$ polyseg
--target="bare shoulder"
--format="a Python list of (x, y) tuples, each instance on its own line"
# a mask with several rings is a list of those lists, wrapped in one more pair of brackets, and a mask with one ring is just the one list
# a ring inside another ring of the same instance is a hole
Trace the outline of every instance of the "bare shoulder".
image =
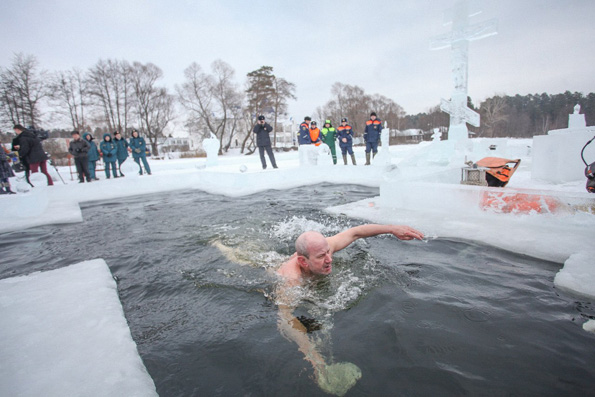
[(287, 281), (291, 283), (298, 282), (300, 281), (302, 276), (301, 271), (297, 262), (297, 255), (295, 254), (285, 262), (277, 269), (276, 273)]

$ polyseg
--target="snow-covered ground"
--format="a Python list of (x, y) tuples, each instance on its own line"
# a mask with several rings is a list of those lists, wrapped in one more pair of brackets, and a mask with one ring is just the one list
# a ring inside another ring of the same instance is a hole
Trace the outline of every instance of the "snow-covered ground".
[[(72, 181), (69, 167), (61, 167), (59, 171), (66, 183), (62, 182), (53, 168), (55, 186), (47, 188), (42, 174), (33, 175), (32, 180), (36, 187), (27, 191), (23, 182), (11, 181), (20, 194), (0, 196), (0, 233), (50, 224), (82, 222), (79, 203), (183, 189), (198, 189), (211, 193), (233, 196), (240, 196), (270, 189), (287, 189), (303, 185), (320, 183), (353, 184), (380, 187), (380, 196), (328, 209), (332, 213), (341, 213), (373, 222), (407, 224), (423, 231), (428, 238), (443, 237), (477, 241), (528, 255), (559, 262), (562, 268), (553, 282), (559, 289), (591, 299), (595, 297), (595, 247), (591, 241), (595, 223), (595, 198), (585, 192), (585, 179), (563, 184), (550, 184), (531, 180), (531, 140), (474, 139), (474, 150), (465, 154), (468, 160), (476, 161), (488, 155), (523, 160), (507, 187), (495, 191), (510, 192), (524, 197), (538, 195), (540, 202), (555, 200), (558, 204), (550, 208), (545, 204), (543, 213), (517, 211), (507, 212), (473, 201), (493, 188), (459, 185), (463, 160), (444, 159), (436, 143), (391, 146), (388, 163), (366, 167), (363, 148), (356, 148), (357, 166), (343, 166), (341, 157), (335, 167), (328, 156), (320, 158), (318, 166), (300, 167), (298, 152), (275, 153), (279, 169), (262, 170), (257, 153), (248, 157), (235, 151), (218, 158), (216, 165), (206, 167), (206, 159), (155, 160), (150, 162), (153, 175), (137, 176), (135, 163), (130, 159), (123, 165), (124, 178), (106, 180), (103, 172), (98, 173), (100, 181), (79, 184), (75, 175)], [(11, 321), (3, 321), (0, 333), (4, 345), (21, 347), (21, 360), (30, 348), (36, 355), (37, 369), (24, 361), (7, 362), (3, 351), (1, 392), (19, 390), (6, 387), (9, 378), (27, 372), (37, 382), (26, 395), (34, 395), (55, 377), (44, 373), (56, 360), (56, 348), (37, 331), (31, 331), (31, 326), (40, 311), (44, 314), (43, 335), (60, 335), (67, 332), (62, 328), (66, 322), (52, 312), (53, 287), (71, 296), (64, 300), (80, 306), (79, 291), (92, 275), (78, 275), (89, 263), (41, 274), (0, 281), (0, 306), (3, 317), (12, 314)], [(140, 360), (131, 353), (132, 340), (122, 317), (122, 309), (113, 302), (115, 286), (105, 280), (103, 284), (85, 289), (111, 290), (111, 294), (94, 298), (94, 305), (109, 312), (105, 316), (73, 310), (70, 324), (79, 328), (68, 331), (72, 336), (61, 347), (60, 362), (63, 367), (79, 366), (78, 345), (95, 344), (100, 352), (88, 353), (99, 367), (121, 361), (144, 396), (154, 393), (154, 386), (148, 381)], [(111, 393), (112, 387), (126, 390), (116, 375), (98, 371), (96, 381), (102, 384), (94, 390), (106, 390), (105, 395), (134, 395)], [(115, 331), (112, 340), (99, 338), (105, 326)], [(120, 360), (100, 354), (106, 349), (123, 355)], [(55, 272), (65, 272), (51, 281), (44, 281)], [(584, 325), (585, 330), (595, 330), (591, 320)], [(63, 391), (76, 390), (76, 385), (64, 385)], [(102, 317), (101, 327), (88, 325)], [(493, 144), (499, 148), (493, 152), (483, 150)], [(69, 305), (64, 302), (56, 305), (61, 311)], [(76, 335), (87, 336), (91, 339), (76, 340)], [(97, 335), (88, 335), (93, 328)], [(100, 261), (90, 263), (99, 267)], [(47, 343), (45, 351), (39, 346)], [(120, 349), (121, 343), (129, 348)]]

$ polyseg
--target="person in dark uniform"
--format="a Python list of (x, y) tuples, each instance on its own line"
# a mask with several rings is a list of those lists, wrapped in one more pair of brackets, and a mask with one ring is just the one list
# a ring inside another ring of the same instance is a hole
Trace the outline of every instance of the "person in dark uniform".
[(74, 131), (71, 133), (72, 139), (70, 142), (68, 151), (74, 158), (74, 160), (79, 179), (79, 183), (84, 183), (86, 177), (87, 182), (91, 182), (91, 176), (89, 170), (89, 160), (88, 153), (91, 147), (89, 143), (86, 139), (82, 139), (78, 131)]
[(356, 161), (355, 156), (353, 150), (353, 132), (352, 128), (348, 123), (347, 118), (341, 118), (341, 125), (337, 129), (338, 131), (339, 145), (341, 149), (343, 160), (345, 165), (347, 165), (347, 152), (351, 157), (353, 165), (356, 165)]
[(380, 141), (382, 128), (381, 120), (377, 119), (377, 116), (375, 112), (372, 112), (370, 116), (370, 120), (367, 120), (364, 135), (364, 140), (366, 144), (366, 150), (365, 148), (366, 158), (366, 165), (370, 165), (370, 151), (372, 151), (374, 157), (378, 151), (378, 142)]
[(278, 168), (275, 159), (274, 154), (272, 150), (270, 137), (269, 134), (273, 129), (269, 124), (265, 122), (265, 118), (263, 115), (259, 115), (257, 123), (254, 127), (253, 131), (256, 135), (257, 139), (257, 144), (263, 169), (267, 169), (267, 165), (264, 153), (266, 152), (273, 167), (274, 168)]

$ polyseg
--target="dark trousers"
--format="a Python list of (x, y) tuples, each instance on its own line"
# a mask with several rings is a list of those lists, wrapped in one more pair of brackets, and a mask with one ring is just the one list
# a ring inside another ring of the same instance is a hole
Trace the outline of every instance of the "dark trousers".
[(373, 141), (375, 142), (366, 142), (366, 147), (365, 152), (368, 153), (371, 151), (375, 154), (377, 153), (378, 149), (378, 141)]
[(274, 168), (278, 168), (277, 167), (274, 155), (272, 149), (271, 145), (266, 145), (268, 146), (259, 146), (259, 152), (262, 165), (263, 169), (267, 169), (267, 165), (266, 160), (264, 155), (265, 149), (271, 163)]
[(121, 165), (125, 162), (127, 158), (123, 158), (125, 159), (120, 159), (116, 160), (118, 161), (118, 170), (120, 174), (120, 176), (124, 176), (124, 175), (121, 170)]
[(80, 182), (84, 182), (85, 178), (89, 182), (91, 181), (91, 177), (89, 171), (89, 165), (88, 156), (82, 156), (80, 157), (75, 157), (74, 160), (79, 179)]
[(351, 142), (347, 143), (343, 143), (343, 141), (340, 145), (341, 151), (343, 155), (346, 155), (348, 152), (350, 155), (354, 154), (352, 147), (352, 143)]

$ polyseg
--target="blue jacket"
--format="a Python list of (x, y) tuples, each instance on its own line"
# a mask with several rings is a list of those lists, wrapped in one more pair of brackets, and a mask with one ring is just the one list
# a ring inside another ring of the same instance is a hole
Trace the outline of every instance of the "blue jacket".
[(129, 145), (132, 150), (133, 159), (134, 158), (138, 158), (147, 156), (145, 152), (146, 148), (146, 144), (144, 138), (139, 136), (135, 138), (131, 136), (130, 140)]
[(300, 126), (300, 128), (298, 134), (298, 144), (300, 145), (307, 144), (311, 144), (312, 142), (310, 136), (310, 129), (308, 125), (304, 121)]
[[(87, 140), (90, 146), (90, 148), (87, 154), (88, 156), (88, 161), (98, 161), (100, 156), (99, 157), (99, 152), (96, 145), (93, 141), (94, 140), (93, 136), (90, 133), (87, 132), (83, 133), (83, 139)], [(87, 139), (87, 136), (91, 137), (89, 138), (91, 139)]]
[[(337, 128), (339, 144), (342, 146), (345, 146), (352, 145), (353, 133), (352, 127), (350, 125), (342, 126), (342, 125)], [(343, 138), (346, 138), (347, 142), (343, 142)]]
[(117, 154), (116, 156), (117, 160), (122, 161), (129, 157), (128, 150), (128, 143), (124, 138), (118, 139), (114, 138), (114, 142), (116, 143), (117, 147)]
[(380, 139), (382, 128), (382, 124), (380, 119), (372, 120), (371, 119), (366, 122), (366, 125), (363, 137), (365, 142), (376, 142), (380, 141)]
[(103, 154), (103, 159), (105, 163), (109, 163), (116, 162), (117, 158), (116, 156), (117, 152), (117, 144), (113, 140), (107, 141), (105, 140), (108, 135), (111, 139), (111, 134), (107, 133), (103, 135), (103, 140), (100, 144), (100, 149)]

